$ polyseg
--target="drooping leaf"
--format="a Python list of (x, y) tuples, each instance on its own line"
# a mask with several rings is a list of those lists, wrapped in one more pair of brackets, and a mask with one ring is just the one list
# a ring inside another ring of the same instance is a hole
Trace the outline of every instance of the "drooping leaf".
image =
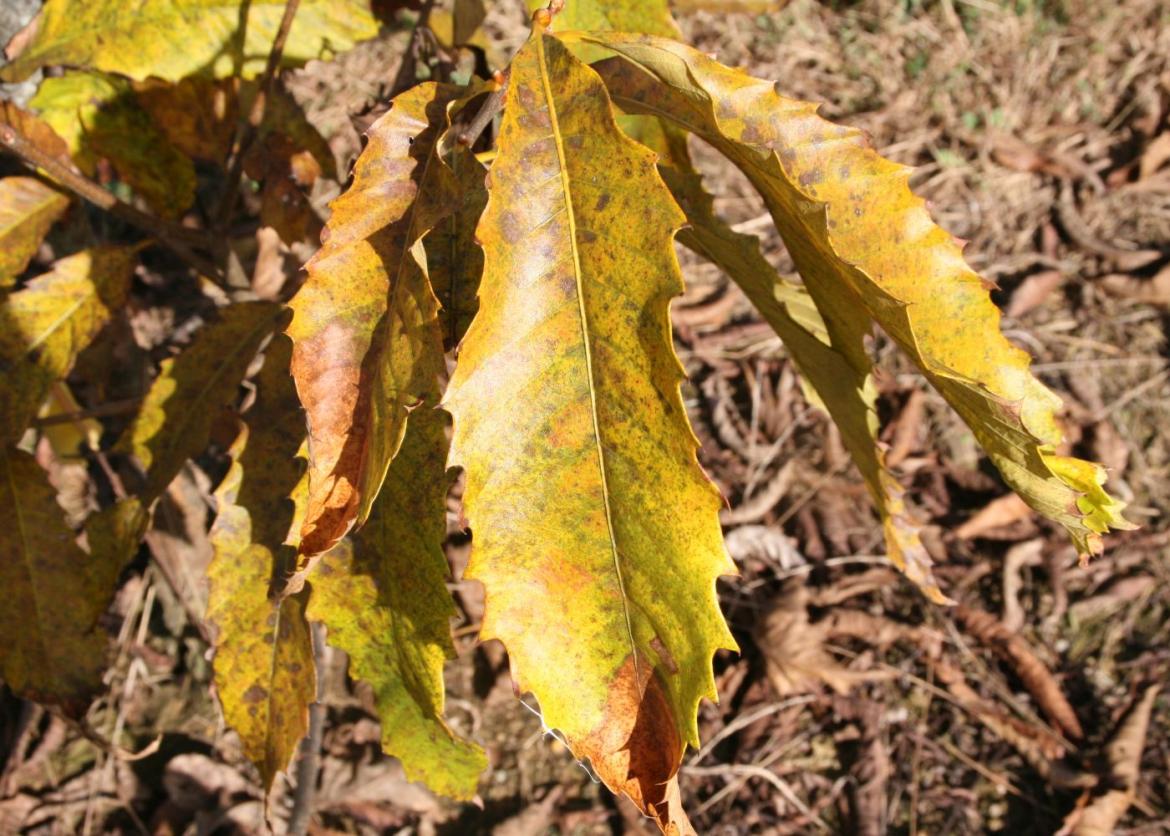
[(715, 215), (712, 197), (704, 190), (701, 176), (689, 166), (684, 136), (667, 155), (675, 165), (660, 165), (661, 174), (687, 216), (689, 227), (679, 233), (678, 241), (723, 269), (740, 287), (785, 344), (795, 364), (841, 432), (841, 438), (860, 471), (882, 520), (888, 554), (893, 562), (932, 599), (940, 603), (947, 602), (932, 574), (930, 557), (921, 542), (917, 524), (905, 509), (904, 490), (885, 465), (884, 454), (876, 439), (879, 424), (875, 408), (876, 391), (868, 357), (863, 349), (847, 354), (835, 348), (817, 308), (803, 287), (782, 278), (761, 253), (756, 237), (736, 232)]
[(444, 707), (443, 662), (454, 655), (449, 623), (455, 611), (445, 584), (448, 569), (442, 546), (446, 533), (446, 495), (452, 479), (446, 468), (447, 443), (444, 413), (430, 407), (422, 407), (412, 416), (401, 450), (392, 463), (381, 492), (365, 525), (333, 550), (312, 574), (308, 618), (326, 624), (329, 643), (350, 655), (351, 674), (372, 685), (382, 729), (382, 750), (400, 759), (409, 779), (422, 781), (435, 791), (459, 800), (475, 796), (478, 775), (488, 765), (483, 749), (454, 735), (442, 719)]
[(287, 331), (294, 341), (293, 373), (309, 425), (310, 495), (302, 534), (301, 551), (308, 561), (331, 548), (355, 522), (365, 520), (405, 431), (408, 413), (435, 391), (435, 382), (444, 371), (438, 304), (427, 279), (421, 237), (458, 206), (460, 198), (452, 173), (435, 154), (437, 140), (446, 120), (446, 105), (460, 93), (456, 87), (426, 82), (394, 98), (391, 109), (368, 130), (368, 144), (356, 162), (352, 186), (334, 202), (323, 245), (306, 266), (309, 278), (291, 303), (295, 315)]
[(598, 33), (573, 36), (614, 50), (622, 58), (600, 68), (621, 108), (667, 118), (706, 140), (732, 160), (759, 190), (827, 326), (832, 345), (860, 371), (863, 336), (876, 321), (913, 360), (970, 427), (1008, 484), (1038, 512), (1064, 526), (1082, 555), (1096, 553), (1107, 529), (1130, 527), (1120, 513), (1122, 505), (1105, 493), (1103, 467), (1056, 453), (1063, 436), (1055, 418), (1062, 402), (1030, 374), (1027, 353), (1011, 345), (999, 332), (999, 315), (982, 280), (967, 266), (951, 236), (935, 225), (907, 184), (907, 169), (877, 155), (857, 130), (835, 125), (817, 117), (815, 105), (780, 97), (773, 84), (727, 68), (682, 44), (645, 36)]
[(456, 418), (451, 460), (468, 471), (463, 506), (475, 536), (468, 576), (484, 583), (487, 604), (481, 638), (500, 638), (508, 649), (518, 686), (537, 695), (546, 725), (561, 730), (577, 757), (588, 758), (609, 787), (626, 793), (665, 826), (679, 816), (675, 775), (687, 742), (697, 746), (696, 712), (701, 697), (716, 698), (710, 660), (716, 648), (735, 648), (716, 601), (715, 578), (735, 571), (720, 540), (718, 493), (700, 470), (679, 390), (682, 371), (671, 347), (668, 304), (683, 288), (671, 238), (685, 220), (655, 171), (653, 155), (620, 133), (601, 80), (538, 25), (532, 38), (514, 57), (486, 210), (477, 233), (486, 253), (479, 312), (468, 331), (445, 400)]
[[(251, 0), (247, 4), (220, 0), (113, 0), (48, 0), (39, 15), (35, 36), (15, 60), (0, 71), (0, 81), (20, 81), (41, 67), (56, 65), (118, 73), (140, 81), (152, 75), (171, 82), (194, 74), (257, 76), (263, 69), (286, 5), (285, 0)], [(349, 49), (356, 42), (377, 36), (378, 27), (365, 0), (301, 0), (281, 58), (287, 67)]]
[(76, 545), (44, 471), (29, 454), (11, 447), (0, 451), (0, 577), (0, 628), (5, 638), (0, 645), (0, 676), (15, 693), (32, 700), (59, 705), (68, 713), (77, 716), (84, 712), (93, 694), (101, 687), (101, 676), (105, 663), (107, 638), (96, 622), (109, 602), (119, 567), (90, 557)]
[(277, 773), (287, 766), (308, 725), (307, 707), (316, 694), (312, 645), (305, 616), (306, 593), (275, 600), (268, 595), (273, 577), (295, 565), (294, 501), (289, 498), (306, 490), (303, 461), (296, 457), (304, 437), (304, 421), (289, 372), (292, 344), (281, 334), (270, 343), (257, 381), (258, 399), (245, 415), (242, 431), (230, 450), (232, 465), (216, 493), (218, 513), (209, 533), (214, 555), (208, 569), (209, 586), (207, 618), (216, 628), (214, 669), (216, 688), (227, 722), (241, 737), (245, 754), (258, 766), (266, 790)]
[(70, 202), (65, 195), (36, 179), (25, 177), (7, 177), (0, 180), (0, 288), (9, 288), (28, 265), (52, 225), (64, 213)]
[(122, 247), (102, 246), (58, 260), (50, 272), (29, 281), (25, 287), (0, 299), (0, 442), (7, 444), (18, 440), (42, 404), (52, 383), (68, 375), (79, 352), (87, 346), (125, 301), (135, 262), (134, 249)]
[(74, 160), (83, 172), (93, 176), (100, 160), (107, 159), (123, 181), (137, 192), (160, 214), (173, 218), (189, 207), (194, 197), (196, 183), (194, 166), (191, 160), (172, 145), (137, 103), (131, 85), (123, 79), (91, 72), (71, 72), (59, 77), (46, 78), (30, 103), (65, 142)]
[(120, 449), (135, 456), (148, 477), (141, 495), (147, 505), (163, 492), (188, 459), (200, 453), (207, 445), (212, 425), (220, 410), (232, 401), (262, 341), (273, 332), (282, 313), (281, 305), (265, 302), (236, 303), (222, 310), (218, 319), (198, 332), (189, 347), (176, 356), (163, 361), (134, 421), (119, 442)]

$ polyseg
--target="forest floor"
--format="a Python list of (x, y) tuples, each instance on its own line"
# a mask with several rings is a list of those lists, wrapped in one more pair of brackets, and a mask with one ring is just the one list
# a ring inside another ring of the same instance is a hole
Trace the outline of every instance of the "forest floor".
[[(681, 13), (684, 38), (726, 63), (775, 81), (787, 96), (823, 102), (822, 115), (866, 130), (881, 153), (916, 168), (912, 183), (982, 275), (996, 282), (1006, 336), (1033, 354), (1036, 375), (1064, 398), (1070, 451), (1108, 464), (1112, 487), (1141, 529), (1108, 537), (1104, 556), (1081, 568), (1065, 535), (1012, 499), (967, 430), (886, 339), (876, 336), (872, 348), (882, 362), (880, 408), (891, 464), (907, 488), (943, 587), (960, 607), (934, 606), (887, 565), (877, 518), (830, 422), (807, 404), (785, 350), (726, 277), (682, 254), (689, 291), (674, 306), (677, 348), (691, 379), (685, 392), (706, 469), (730, 502), (724, 517), (728, 546), (742, 574), (720, 582), (721, 602), (743, 652), (714, 660), (721, 703), (700, 708), (703, 750), (686, 755), (680, 783), (699, 833), (1055, 833), (1073, 826), (1094, 781), (1108, 783), (1108, 743), (1146, 688), (1170, 675), (1170, 315), (1170, 7), (1162, 0), (963, 0), (818, 3), (800, 0), (770, 14)], [(195, 473), (173, 486), (168, 501), (178, 534), (162, 545), (179, 571), (167, 580), (152, 568), (128, 574), (113, 608), (122, 626), (109, 696), (89, 720), (147, 755), (133, 762), (108, 756), (55, 718), (5, 695), (0, 698), (0, 728), (10, 752), (0, 783), (0, 822), (23, 821), (27, 832), (262, 833), (263, 807), (257, 776), (224, 724), (211, 691), (207, 643), (190, 618), (201, 598), (198, 578), (208, 556), (207, 478)], [(396, 761), (380, 756), (378, 727), (365, 689), (347, 680), (342, 654), (333, 652), (326, 676), (328, 716), (313, 833), (589, 834), (653, 832), (629, 804), (613, 799), (515, 697), (502, 647), (475, 642), (483, 601), (476, 584), (456, 581), (458, 657), (447, 668), (451, 724), (483, 743), (491, 760), (476, 806), (450, 803), (405, 780)], [(329, 64), (311, 65), (286, 80), (345, 162), (359, 147), (349, 117), (375, 104), (392, 78), (405, 36), (397, 32)], [(1135, 799), (1116, 833), (1170, 833), (1170, 692), (1158, 697), (1145, 741)], [(788, 274), (793, 267), (746, 182), (712, 154), (699, 153), (718, 207), (740, 230), (760, 235), (771, 260)], [(495, 48), (506, 57), (524, 35), (522, 2), (496, 2), (487, 23)], [(457, 579), (470, 550), (453, 514), (448, 553)], [(280, 777), (273, 798), (279, 833), (292, 802), (288, 779)]]

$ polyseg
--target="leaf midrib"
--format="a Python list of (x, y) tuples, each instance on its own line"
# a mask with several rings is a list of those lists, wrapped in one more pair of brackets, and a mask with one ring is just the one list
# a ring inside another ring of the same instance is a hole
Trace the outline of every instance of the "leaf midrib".
[[(34, 352), (54, 336), (56, 332), (72, 319), (75, 314), (85, 305), (97, 296), (97, 286), (91, 283), (87, 293), (83, 295), (65, 309), (57, 318), (42, 329), (40, 334), (34, 337), (31, 343), (26, 346), (25, 351), (26, 356)], [(53, 289), (48, 287), (47, 291), (51, 293)]]
[(551, 123), (551, 133), (555, 143), (568, 224), (570, 249), (573, 260), (574, 276), (586, 369), (591, 413), (607, 530), (635, 673), (635, 679), (639, 679), (637, 646), (634, 636), (628, 597), (626, 592), (613, 521), (604, 451), (601, 436), (593, 362), (583, 284), (583, 274), (577, 238), (576, 220), (566, 156), (547, 67), (544, 46), (544, 34), (539, 32), (534, 35), (541, 81)]
[(35, 224), (51, 209), (52, 205), (60, 195), (56, 192), (50, 190), (41, 196), (35, 199), (35, 203), (31, 208), (26, 207), (24, 212), (17, 211), (10, 214), (0, 214), (0, 241), (15, 234), (23, 228)]

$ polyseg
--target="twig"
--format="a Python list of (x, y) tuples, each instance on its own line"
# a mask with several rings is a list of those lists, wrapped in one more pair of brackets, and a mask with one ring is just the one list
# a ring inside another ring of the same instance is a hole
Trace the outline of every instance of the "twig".
[(391, 97), (395, 96), (407, 89), (415, 79), (415, 71), (418, 48), (424, 31), (429, 24), (429, 19), (436, 0), (427, 0), (423, 6), (412, 30), (410, 39), (397, 72), (391, 86), (390, 93)]
[(471, 148), (483, 132), (503, 107), (508, 81), (506, 75), (502, 75), (498, 80), (498, 87), (490, 93), (477, 113), (466, 129), (458, 135), (457, 140), (460, 145)]
[(181, 239), (192, 234), (189, 230), (139, 210), (121, 200), (94, 181), (73, 170), (56, 158), (42, 151), (11, 124), (0, 124), (0, 144), (31, 168), (43, 170), (55, 181), (81, 198), (108, 212), (151, 235), (199, 272), (217, 280), (223, 280), (220, 271), (209, 261), (196, 253)]
[(1111, 403), (1096, 411), (1090, 418), (1095, 422), (1101, 421), (1143, 395), (1148, 391), (1162, 384), (1170, 374), (1170, 369), (1164, 369), (1153, 376), (1148, 378), (1137, 386), (1131, 388)]
[(104, 417), (124, 414), (135, 411), (142, 401), (144, 396), (138, 396), (120, 400), (108, 402), (89, 408), (54, 414), (34, 419), (32, 426), (39, 428), (61, 424), (83, 421), (92, 418)]
[(683, 767), (681, 771), (686, 774), (701, 776), (717, 776), (725, 778), (729, 775), (740, 775), (759, 778), (771, 783), (788, 802), (807, 820), (822, 830), (829, 831), (828, 825), (799, 798), (789, 784), (773, 771), (761, 766), (750, 764), (726, 764), (713, 767), (697, 767), (691, 766)]
[(722, 729), (716, 735), (706, 742), (693, 758), (690, 765), (694, 766), (700, 763), (706, 756), (710, 754), (719, 743), (744, 728), (767, 716), (789, 708), (813, 702), (816, 698), (812, 696), (798, 696), (774, 703), (770, 703), (758, 710), (741, 715)]
[(256, 139), (257, 129), (263, 121), (281, 58), (300, 0), (286, 0), (284, 12), (276, 34), (250, 111), (245, 120), (237, 124), (231, 148), (231, 161), (225, 181), (225, 189), (217, 212), (215, 225), (217, 229), (225, 229), (235, 207), (245, 161)]
[(296, 769), (296, 783), (292, 809), (287, 832), (290, 836), (305, 836), (314, 804), (319, 767), (319, 754), (322, 743), (325, 715), (325, 680), (326, 652), (325, 629), (323, 623), (315, 622), (310, 625), (317, 679), (315, 702), (309, 706), (309, 731), (300, 744)]

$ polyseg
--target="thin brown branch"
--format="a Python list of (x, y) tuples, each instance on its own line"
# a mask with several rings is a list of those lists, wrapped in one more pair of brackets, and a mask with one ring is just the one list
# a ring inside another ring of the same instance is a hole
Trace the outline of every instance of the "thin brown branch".
[(87, 201), (147, 233), (173, 252), (198, 272), (218, 280), (222, 279), (222, 274), (212, 263), (192, 250), (183, 239), (191, 236), (191, 231), (144, 212), (121, 200), (101, 186), (40, 149), (15, 127), (9, 124), (0, 124), (0, 145), (33, 169), (40, 169), (60, 185)]
[(82, 421), (93, 418), (127, 414), (136, 411), (144, 398), (140, 396), (103, 403), (87, 409), (81, 409), (39, 417), (33, 421), (32, 426), (39, 428)]
[(235, 208), (245, 161), (255, 142), (259, 127), (263, 122), (284, 49), (300, 0), (286, 0), (284, 12), (274, 40), (249, 113), (246, 118), (237, 125), (231, 148), (231, 161), (225, 181), (225, 189), (217, 213), (215, 226), (221, 229), (226, 227)]
[(322, 744), (325, 715), (325, 682), (327, 662), (327, 653), (325, 629), (323, 623), (315, 622), (310, 625), (317, 680), (315, 701), (309, 706), (309, 731), (301, 741), (295, 768), (296, 780), (292, 810), (287, 831), (290, 836), (304, 836), (307, 832), (315, 800), (319, 768), (319, 755)]
[(502, 76), (496, 89), (492, 91), (484, 101), (480, 109), (464, 131), (459, 134), (457, 139), (460, 144), (468, 148), (472, 147), (486, 128), (494, 119), (497, 114), (502, 110), (507, 89), (507, 76)]

